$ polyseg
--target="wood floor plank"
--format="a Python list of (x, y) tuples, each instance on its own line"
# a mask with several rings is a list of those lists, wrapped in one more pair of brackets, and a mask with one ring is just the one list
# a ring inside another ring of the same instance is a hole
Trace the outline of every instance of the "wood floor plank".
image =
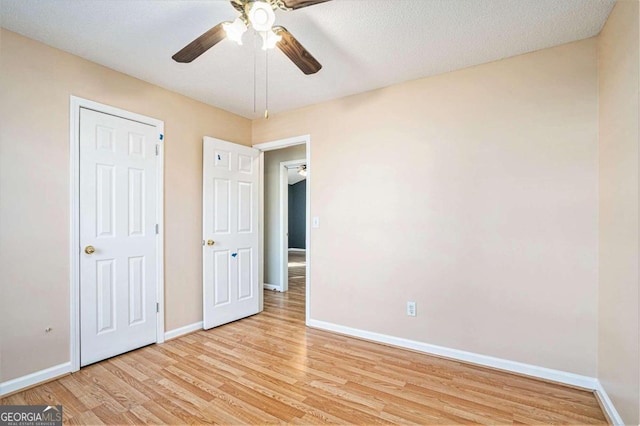
[(390, 423), (381, 417), (369, 414), (362, 406), (354, 407), (354, 404), (350, 404), (346, 401), (341, 401), (334, 398), (329, 398), (316, 394), (310, 394), (312, 395), (305, 399), (305, 403), (309, 405), (322, 410), (332, 415), (340, 418), (348, 422), (353, 423), (370, 425), (377, 424), (388, 424)]
[[(161, 424), (170, 424), (175, 425), (188, 423), (183, 416), (180, 415), (179, 410), (175, 410), (170, 406), (164, 404), (160, 401), (153, 400), (146, 403), (141, 406), (143, 408), (154, 416), (161, 420)], [(138, 409), (140, 407), (136, 407), (134, 410)]]
[(263, 412), (287, 422), (297, 417), (302, 417), (305, 413), (290, 405), (288, 405), (276, 399), (267, 397), (266, 395), (254, 391), (249, 387), (236, 383), (229, 382), (220, 387), (221, 390), (239, 399), (248, 403)]
[[(77, 416), (71, 417), (68, 422), (68, 424), (75, 425), (102, 425), (107, 424), (99, 418), (93, 411), (87, 411)], [(63, 410), (64, 413), (64, 407)]]
[(40, 396), (42, 403), (48, 405), (54, 405), (59, 404), (64, 406), (63, 412), (63, 416), (65, 420), (82, 413), (88, 411), (88, 408), (58, 381), (54, 381), (45, 384), (45, 385), (37, 387), (36, 390)]
[(135, 423), (142, 424), (151, 425), (155, 425), (165, 423), (160, 418), (156, 416), (148, 410), (142, 405), (130, 409), (130, 413), (135, 416), (138, 421)]
[(264, 291), (264, 313), (207, 331), (200, 331), (176, 338), (161, 345), (153, 345), (86, 367), (75, 373), (2, 399), (0, 404), (62, 404), (65, 424), (283, 424), (470, 424), (606, 424), (606, 419), (592, 392), (483, 367), (305, 327), (305, 309), (304, 254), (290, 253), (289, 292)]

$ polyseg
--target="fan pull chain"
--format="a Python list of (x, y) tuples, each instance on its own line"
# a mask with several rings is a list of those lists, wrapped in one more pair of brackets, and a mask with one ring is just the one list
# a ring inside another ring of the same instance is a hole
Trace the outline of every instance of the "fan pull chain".
[(257, 97), (257, 86), (256, 82), (257, 78), (257, 35), (254, 31), (253, 37), (254, 45), (254, 56), (253, 83), (253, 112), (256, 113), (257, 107), (256, 99)]
[(269, 87), (268, 89), (269, 83), (268, 85), (269, 77), (269, 72), (268, 49), (266, 49), (265, 52), (265, 65), (266, 69), (265, 88), (265, 113), (264, 115), (265, 119), (269, 119), (268, 104), (268, 97), (269, 91), (268, 93)]

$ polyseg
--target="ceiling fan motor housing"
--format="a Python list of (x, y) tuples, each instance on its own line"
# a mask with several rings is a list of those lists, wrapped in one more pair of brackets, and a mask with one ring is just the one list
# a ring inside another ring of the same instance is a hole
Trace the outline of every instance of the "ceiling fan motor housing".
[(246, 5), (249, 9), (247, 15), (248, 19), (255, 30), (261, 32), (265, 32), (270, 30), (275, 22), (275, 14), (272, 6), (268, 3), (261, 1), (255, 1)]

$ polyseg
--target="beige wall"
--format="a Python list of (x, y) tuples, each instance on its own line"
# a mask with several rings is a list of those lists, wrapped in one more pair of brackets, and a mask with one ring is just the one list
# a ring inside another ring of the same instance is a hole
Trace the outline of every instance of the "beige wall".
[(280, 248), (280, 237), (281, 233), (280, 226), (280, 162), (302, 159), (306, 159), (306, 146), (303, 144), (277, 150), (265, 152), (264, 157), (264, 222), (265, 226), (264, 255), (264, 282), (273, 285), (282, 285), (281, 269), (282, 255)]
[[(0, 29), (0, 227), (0, 339), (0, 382), (69, 361), (69, 96), (74, 95), (160, 119), (165, 121), (165, 265), (166, 329), (170, 330), (202, 320), (201, 262), (202, 136), (207, 135), (244, 144), (250, 143), (251, 124), (249, 120), (176, 94), (7, 31)], [(53, 327), (53, 333), (45, 334), (46, 327)]]
[(639, 9), (637, 1), (618, 1), (611, 14), (599, 38), (598, 45), (599, 99), (600, 216), (599, 225), (600, 246), (599, 265), (599, 351), (598, 377), (626, 424), (640, 424), (640, 335), (638, 310), (639, 302), (638, 280), (639, 256), (638, 244), (639, 138), (639, 56)]
[[(597, 215), (598, 203), (596, 39), (587, 40), (316, 105), (253, 122), (253, 143), (310, 133), (312, 149), (311, 214), (320, 217), (321, 228), (311, 230), (311, 318), (323, 321), (595, 377), (597, 371)], [(417, 318), (406, 317), (405, 305), (408, 300), (417, 301)]]

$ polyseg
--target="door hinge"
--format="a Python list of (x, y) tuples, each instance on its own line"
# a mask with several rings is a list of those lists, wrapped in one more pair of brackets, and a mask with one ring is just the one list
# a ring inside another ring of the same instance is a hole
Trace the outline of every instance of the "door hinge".
[(159, 154), (159, 144), (156, 144), (155, 147), (155, 155), (158, 156)]
[(202, 246), (206, 245), (205, 244), (205, 240), (202, 240)]
[(155, 233), (158, 234), (159, 234), (159, 224), (155, 224)]
[(159, 313), (159, 303), (156, 303), (156, 312)]

